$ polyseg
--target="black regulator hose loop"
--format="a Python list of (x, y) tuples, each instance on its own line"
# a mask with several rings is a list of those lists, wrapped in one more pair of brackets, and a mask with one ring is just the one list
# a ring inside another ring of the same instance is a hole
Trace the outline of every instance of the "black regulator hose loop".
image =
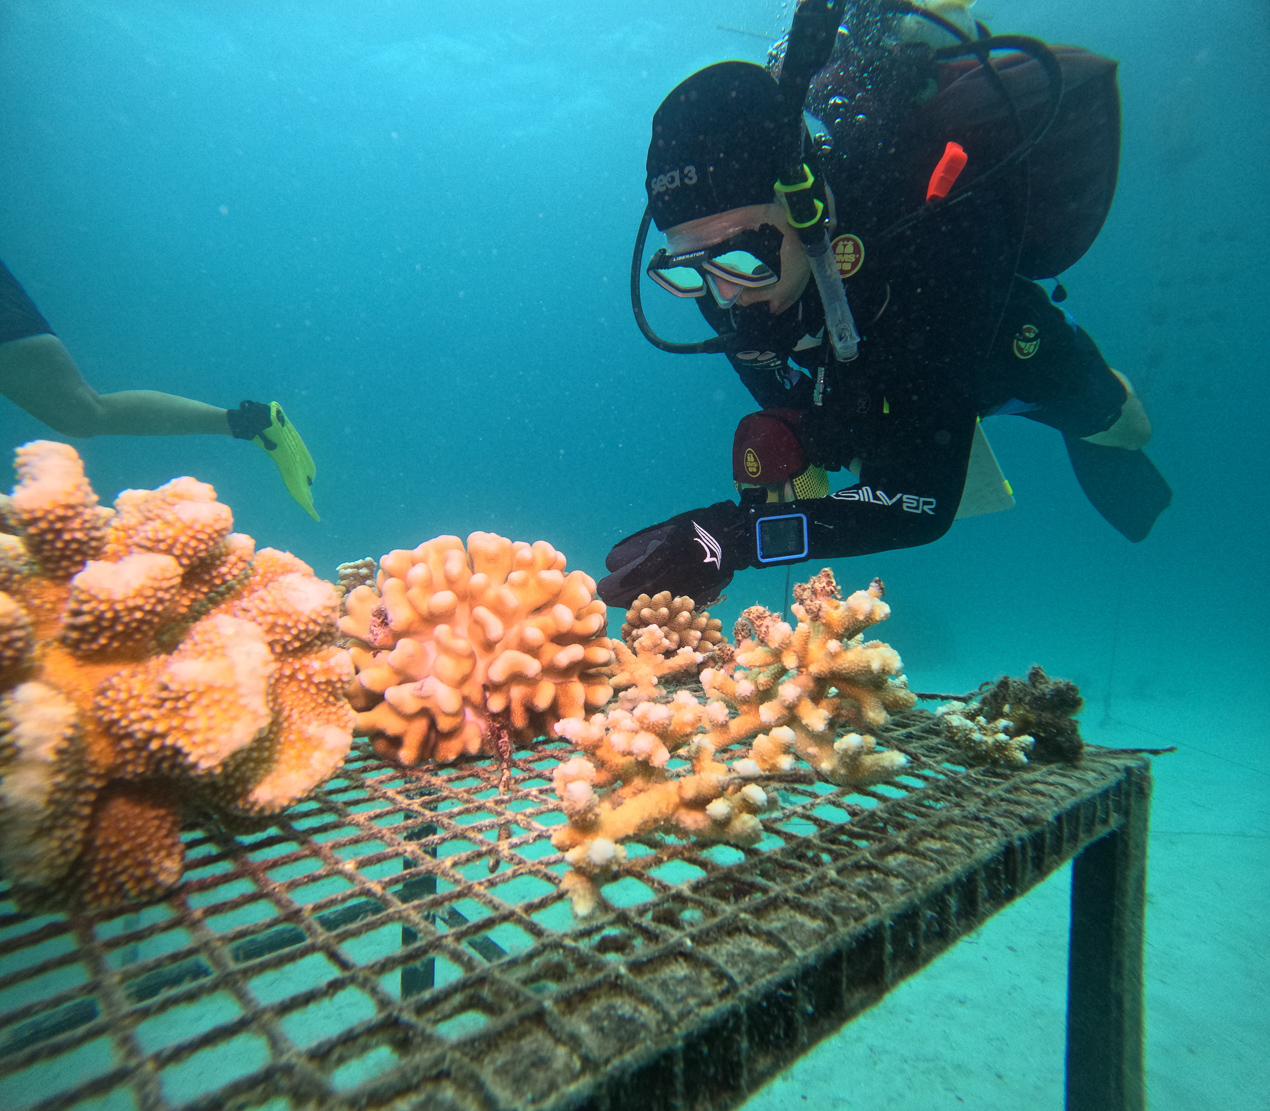
[[(937, 61), (946, 61), (970, 55), (976, 56), (988, 79), (999, 92), (1010, 112), (1020, 136), (1018, 144), (986, 170), (964, 183), (944, 197), (928, 202), (882, 231), (877, 238), (885, 239), (906, 230), (929, 215), (965, 200), (980, 188), (1023, 162), (1044, 137), (1059, 115), (1064, 89), (1064, 81), (1060, 64), (1054, 54), (1045, 43), (1033, 37), (1020, 35), (991, 35), (976, 39), (964, 37), (961, 43), (935, 50), (932, 56)], [(1041, 65), (1048, 81), (1049, 103), (1045, 118), (1028, 134), (1024, 135), (1016, 106), (998, 72), (990, 63), (990, 54), (998, 50), (1011, 50), (1028, 55)]]
[(995, 73), (990, 64), (990, 53), (999, 50), (1012, 50), (1029, 55), (1044, 69), (1049, 85), (1049, 108), (1044, 120), (988, 173), (996, 173), (1021, 162), (1044, 137), (1059, 115), (1064, 88), (1064, 80), (1060, 64), (1054, 54), (1044, 42), (1031, 36), (1002, 34), (966, 41), (954, 46), (937, 49), (934, 53), (935, 61), (946, 61), (973, 54), (978, 57), (981, 65)]
[(735, 338), (733, 333), (720, 334), (704, 341), (692, 343), (676, 343), (662, 339), (649, 325), (643, 311), (640, 285), (643, 273), (643, 256), (647, 236), (652, 220), (652, 205), (646, 205), (634, 246), (631, 267), (631, 304), (636, 323), (646, 340), (661, 350), (677, 354), (714, 354), (727, 352)]

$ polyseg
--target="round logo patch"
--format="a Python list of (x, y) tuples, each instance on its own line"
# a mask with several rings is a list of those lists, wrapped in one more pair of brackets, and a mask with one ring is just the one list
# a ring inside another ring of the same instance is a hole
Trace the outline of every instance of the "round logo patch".
[(752, 478), (758, 477), (761, 472), (761, 463), (757, 454), (753, 448), (747, 448), (744, 454), (744, 464), (747, 475)]
[(1020, 359), (1028, 359), (1034, 356), (1039, 348), (1040, 341), (1039, 336), (1039, 330), (1031, 324), (1023, 324), (1013, 340), (1013, 351), (1015, 356)]
[(845, 234), (836, 238), (832, 242), (832, 247), (837, 268), (840, 275), (843, 279), (848, 279), (857, 273), (863, 265), (865, 250), (862, 241), (856, 236), (852, 234)]

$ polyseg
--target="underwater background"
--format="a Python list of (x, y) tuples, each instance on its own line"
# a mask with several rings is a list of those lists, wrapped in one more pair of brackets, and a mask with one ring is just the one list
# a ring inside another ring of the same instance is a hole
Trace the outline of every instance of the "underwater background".
[[(225, 437), (99, 439), (75, 442), (102, 497), (189, 473), (212, 484), (256, 543), (292, 550), (329, 578), (339, 562), (479, 529), (552, 544), (598, 579), (608, 547), (634, 529), (731, 495), (731, 431), (753, 403), (722, 357), (664, 355), (641, 340), (631, 317), (627, 285), (651, 114), (667, 91), (696, 68), (727, 57), (761, 61), (793, 8), (770, 0), (648, 0), (638, 5), (492, 0), (479, 6), (385, 0), (279, 2), (112, 0), (0, 0), (0, 252), (99, 391), (152, 388), (234, 407), (243, 398), (281, 401), (317, 460), (317, 525), (289, 497), (262, 451)], [(1267, 469), (1270, 122), (1270, 6), (1263, 0), (1203, 4), (979, 0), (974, 14), (995, 29), (1081, 45), (1119, 59), (1125, 127), (1118, 199), (1095, 247), (1064, 277), (1070, 310), (1142, 395), (1156, 431), (1149, 453), (1174, 487), (1174, 502), (1145, 543), (1131, 546), (1096, 515), (1075, 483), (1058, 433), (1014, 417), (985, 424), (1019, 504), (1009, 512), (960, 522), (936, 545), (831, 564), (848, 590), (884, 577), (894, 615), (882, 635), (902, 653), (914, 689), (958, 692), (1035, 663), (1082, 685), (1088, 741), (1180, 750), (1156, 760), (1147, 947), (1148, 1078), (1153, 1108), (1270, 1108), (1265, 933), (1270, 812)], [(1022, 900), (754, 1098), (754, 1108), (1061, 1107), (1066, 928), (1065, 873)], [(742, 572), (714, 612), (727, 627), (746, 604), (783, 605), (785, 570)], [(5, 401), (0, 404), (0, 454), (50, 431)], [(703, 326), (679, 305), (649, 305), (666, 331), (696, 338)]]

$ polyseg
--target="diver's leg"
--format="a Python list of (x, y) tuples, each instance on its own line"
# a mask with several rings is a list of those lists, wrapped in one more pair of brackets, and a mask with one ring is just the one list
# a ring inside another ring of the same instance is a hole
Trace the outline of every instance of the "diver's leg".
[(1128, 380), (1109, 366), (1091, 337), (1051, 302), (1040, 286), (1019, 279), (1013, 290), (984, 375), (985, 386), (983, 412), (1014, 412), (1061, 431), (1078, 482), (1097, 511), (1124, 536), (1136, 542), (1146, 538), (1160, 513), (1171, 503), (1171, 489), (1141, 448), (1150, 438), (1151, 429), (1144, 407)]
[(1033, 282), (1016, 278), (984, 371), (983, 398), (979, 412), (985, 416), (995, 412), (1015, 413), (1054, 427), (1065, 435), (1084, 437), (1107, 433), (1120, 418), (1130, 396), (1127, 383), (1110, 368), (1092, 338), (1061, 309), (1052, 303), (1045, 289)]
[(133, 390), (99, 395), (83, 377), (66, 347), (55, 335), (43, 334), (0, 344), (0, 393), (60, 434), (72, 437), (89, 437), (103, 435), (147, 435), (230, 434), (226, 410), (194, 400), (155, 391)]

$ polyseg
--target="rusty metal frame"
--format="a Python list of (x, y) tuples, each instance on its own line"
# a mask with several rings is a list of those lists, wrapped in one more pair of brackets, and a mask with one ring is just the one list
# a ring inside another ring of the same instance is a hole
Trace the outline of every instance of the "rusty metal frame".
[(617, 905), (579, 925), (558, 885), (565, 866), (548, 839), (559, 821), (549, 768), (569, 749), (551, 744), (516, 756), (506, 792), (489, 762), (442, 769), (404, 769), (383, 762), (360, 742), (341, 775), (262, 834), (234, 837), (218, 829), (187, 834), (187, 878), (167, 902), (117, 915), (29, 918), (0, 901), (0, 1105), (39, 1111), (91, 1105), (161, 1111), (249, 1108), (685, 1111), (732, 1108), (814, 1045), (1072, 857), (1074, 870), (1067, 1106), (1073, 1111), (1141, 1108), (1141, 939), (1149, 767), (1144, 757), (1090, 749), (1081, 764), (1007, 770), (963, 767), (929, 714), (917, 711), (899, 718), (881, 740), (908, 753), (912, 767), (896, 784), (852, 792), (793, 775), (780, 784), (781, 808), (764, 818), (765, 839), (755, 849), (648, 841), (633, 847), (627, 877), (606, 890)]

